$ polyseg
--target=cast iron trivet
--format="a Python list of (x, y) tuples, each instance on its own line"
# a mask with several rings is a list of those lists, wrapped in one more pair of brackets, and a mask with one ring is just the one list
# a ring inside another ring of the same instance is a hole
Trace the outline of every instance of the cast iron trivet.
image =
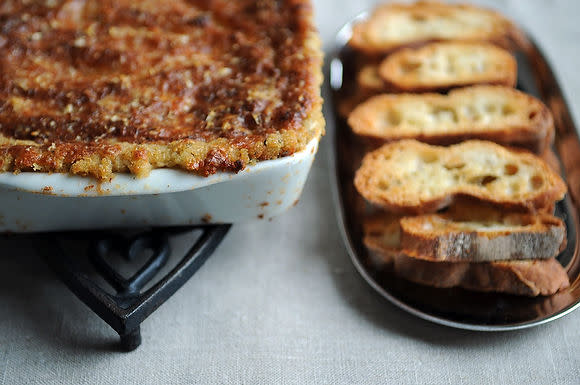
[[(120, 335), (120, 347), (126, 351), (132, 351), (141, 344), (140, 324), (184, 284), (200, 268), (226, 235), (231, 225), (216, 225), (194, 226), (184, 228), (156, 228), (128, 237), (119, 232), (96, 233), (76, 232), (40, 235), (36, 246), (49, 265), (74, 294), (114, 329)], [(149, 282), (153, 280), (167, 263), (171, 254), (169, 237), (180, 233), (197, 231), (201, 233), (192, 246), (170, 271), (149, 288), (144, 290)], [(120, 256), (131, 264), (138, 263), (139, 257), (151, 254), (145, 263), (131, 277), (126, 278), (108, 262), (112, 253)], [(86, 255), (71, 255), (63, 248), (61, 240), (89, 239), (89, 246)], [(95, 274), (105, 280), (112, 288), (115, 293), (106, 290), (96, 278)], [(92, 274), (88, 274), (87, 265), (92, 267)]]

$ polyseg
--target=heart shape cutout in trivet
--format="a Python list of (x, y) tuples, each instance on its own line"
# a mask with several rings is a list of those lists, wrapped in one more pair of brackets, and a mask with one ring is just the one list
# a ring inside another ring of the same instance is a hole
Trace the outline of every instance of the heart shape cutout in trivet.
[[(107, 282), (116, 290), (118, 295), (131, 295), (138, 294), (143, 288), (161, 269), (167, 263), (170, 253), (169, 242), (162, 236), (152, 233), (145, 233), (128, 240), (122, 237), (117, 237), (101, 239), (96, 241), (90, 251), (90, 258), (95, 267)], [(116, 254), (121, 256), (125, 260), (129, 262), (135, 262), (141, 254), (142, 255), (152, 250), (152, 254), (147, 260), (135, 273), (128, 278), (123, 277), (107, 260)]]

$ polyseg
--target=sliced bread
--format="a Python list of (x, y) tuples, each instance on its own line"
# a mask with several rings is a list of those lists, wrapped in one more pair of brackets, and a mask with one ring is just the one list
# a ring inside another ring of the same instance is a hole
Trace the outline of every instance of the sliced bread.
[(403, 217), (400, 221), (400, 239), (401, 247), (414, 256), (425, 260), (484, 262), (506, 260), (537, 259), (547, 259), (557, 256), (566, 244), (566, 228), (561, 219), (549, 214), (532, 215), (519, 213), (507, 213), (489, 208), (474, 207), (458, 214), (451, 211), (443, 214), (437, 214)]
[(554, 258), (543, 260), (502, 261), (483, 263), (455, 262), (432, 262), (401, 255), (395, 257), (394, 265), (396, 273), (406, 279), (419, 284), (443, 288), (459, 287), (476, 291), (491, 292), (500, 292), (533, 297), (539, 295), (548, 296), (570, 286), (569, 279), (565, 271), (558, 261)]
[(513, 56), (507, 51), (490, 44), (474, 43), (448, 42), (444, 43), (432, 43), (417, 49), (405, 49), (394, 53), (382, 61), (378, 69), (378, 74), (393, 89), (398, 91), (409, 92), (444, 91), (454, 87), (485, 84), (490, 85), (501, 85), (511, 87), (515, 85), (517, 77), (517, 65)]
[(394, 272), (403, 278), (416, 283), (441, 288), (459, 287), (476, 291), (495, 292), (529, 296), (551, 295), (569, 286), (569, 279), (564, 269), (555, 258), (531, 260), (483, 262), (455, 262), (433, 261), (417, 258), (409, 254), (397, 241), (400, 237), (399, 220), (396, 216), (380, 214), (370, 218), (365, 223), (365, 235), (364, 242), (376, 259), (381, 259), (384, 264), (391, 265)]
[(554, 128), (553, 118), (548, 108), (540, 101), (526, 94), (508, 87), (494, 86), (475, 86), (454, 90), (447, 95), (435, 94), (387, 94), (375, 96), (356, 107), (349, 116), (348, 123), (356, 134), (382, 142), (411, 138), (433, 144), (452, 144), (468, 139), (481, 139), (493, 141), (501, 144), (525, 148), (537, 153), (542, 153), (553, 142)]
[(357, 83), (359, 90), (370, 95), (375, 95), (384, 92), (388, 89), (384, 79), (380, 76), (379, 71), (378, 65), (371, 64), (367, 64), (358, 72), (357, 77)]
[(530, 211), (541, 211), (563, 198), (567, 189), (562, 179), (539, 158), (528, 152), (510, 150), (491, 142), (472, 140), (448, 147), (433, 146), (413, 140), (403, 140), (387, 144), (365, 156), (360, 167), (355, 174), (354, 184), (359, 193), (369, 202), (395, 212), (420, 214), (435, 211), (448, 206), (458, 197), (467, 196), (505, 208)]
[(460, 4), (448, 4), (430, 1), (420, 1), (410, 4), (400, 4), (394, 3), (382, 5), (375, 9), (369, 18), (355, 25), (349, 44), (353, 47), (368, 54), (386, 53), (405, 46), (414, 45), (434, 41), (485, 41), (505, 47), (512, 48), (523, 41), (522, 33), (508, 20), (499, 13), (486, 9), (470, 5)]

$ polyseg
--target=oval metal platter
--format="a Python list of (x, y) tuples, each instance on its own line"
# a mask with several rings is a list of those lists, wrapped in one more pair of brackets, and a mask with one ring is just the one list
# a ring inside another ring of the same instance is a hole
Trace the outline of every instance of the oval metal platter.
[(363, 278), (380, 294), (395, 305), (421, 318), (443, 325), (464, 329), (484, 331), (500, 331), (522, 329), (543, 324), (561, 317), (580, 307), (580, 262), (578, 242), (580, 195), (580, 143), (577, 132), (559, 86), (547, 61), (533, 41), (529, 39), (529, 45), (515, 53), (518, 64), (518, 88), (541, 99), (553, 111), (556, 127), (554, 151), (559, 157), (562, 165), (562, 174), (568, 185), (569, 191), (567, 197), (556, 206), (556, 214), (566, 222), (568, 239), (567, 248), (556, 258), (566, 268), (571, 284), (570, 288), (551, 296), (530, 298), (503, 294), (474, 292), (456, 288), (450, 289), (440, 289), (415, 284), (398, 277), (375, 261), (363, 244), (362, 222), (369, 211), (369, 207), (355, 189), (352, 182), (365, 150), (364, 145), (359, 142), (348, 126), (344, 117), (344, 110), (349, 108), (348, 102), (353, 99), (356, 85), (356, 55), (347, 45), (354, 23), (366, 18), (368, 14), (361, 14), (341, 29), (336, 38), (336, 48), (328, 63), (327, 80), (330, 84), (333, 116), (329, 120), (329, 135), (334, 148), (331, 152), (331, 164), (336, 208), (339, 224), (345, 244), (354, 265)]

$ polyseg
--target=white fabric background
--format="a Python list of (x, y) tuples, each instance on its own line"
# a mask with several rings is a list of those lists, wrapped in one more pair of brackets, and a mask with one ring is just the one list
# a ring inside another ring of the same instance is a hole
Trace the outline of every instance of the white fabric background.
[[(1, 241), (0, 274), (0, 385), (27, 384), (148, 384), (221, 383), (225, 384), (316, 383), (368, 384), (381, 383), (408, 384), (580, 384), (580, 311), (544, 326), (523, 331), (504, 333), (475, 333), (441, 327), (413, 317), (395, 308), (373, 292), (357, 274), (351, 264), (338, 234), (328, 181), (327, 153), (329, 144), (324, 140), (300, 203), (286, 214), (270, 222), (260, 222), (234, 227), (222, 245), (195, 277), (143, 324), (143, 345), (136, 351), (128, 354), (109, 351), (110, 346), (117, 338), (113, 331), (57, 281), (29, 246), (15, 240)], [(580, 123), (579, 25), (580, 1), (521, 0), (484, 2), (500, 9), (532, 32), (554, 65), (576, 119)], [(371, 6), (373, 1), (315, 0), (318, 24), (327, 49), (331, 48), (333, 35), (350, 17)]]

